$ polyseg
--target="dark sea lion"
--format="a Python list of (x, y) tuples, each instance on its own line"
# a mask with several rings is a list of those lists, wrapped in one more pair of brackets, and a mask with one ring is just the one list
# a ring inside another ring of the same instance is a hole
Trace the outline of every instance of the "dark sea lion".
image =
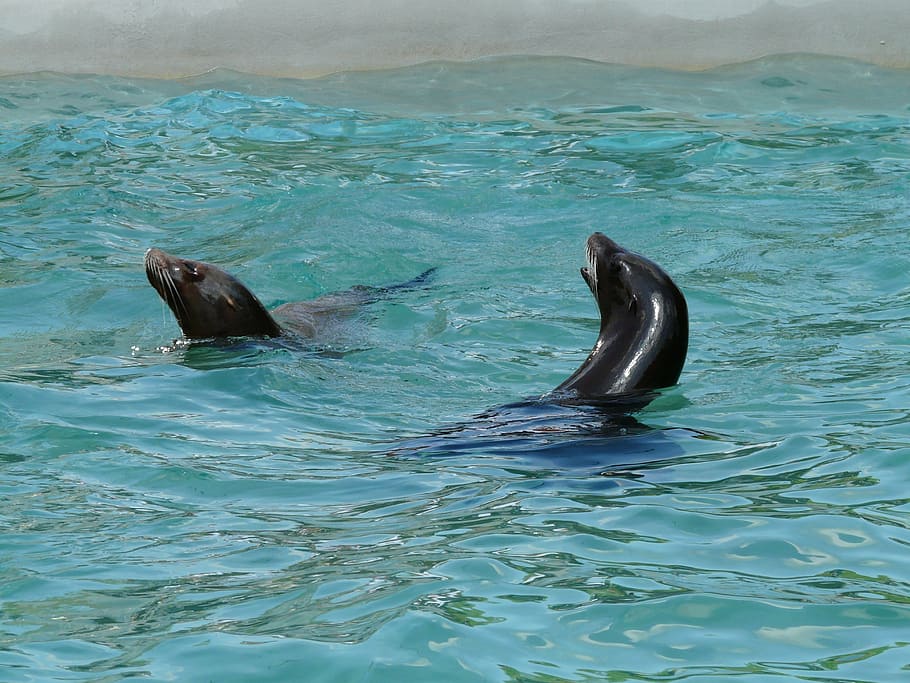
[[(597, 231), (586, 242), (587, 265), (580, 270), (597, 303), (601, 320), (598, 338), (583, 364), (555, 389), (543, 396), (513, 403), (484, 412), (472, 420), (435, 431), (432, 435), (411, 439), (397, 446), (392, 452), (448, 455), (479, 450), (491, 454), (589, 462), (617, 459), (626, 463), (666, 459), (676, 449), (631, 416), (652, 401), (658, 390), (675, 385), (683, 368), (688, 348), (688, 313), (686, 299), (671, 278), (653, 262), (624, 248)], [(623, 437), (623, 449), (616, 449), (616, 437)]]
[(353, 312), (358, 306), (372, 302), (393, 291), (423, 284), (435, 269), (430, 269), (408, 282), (386, 287), (356, 286), (345, 292), (325, 295), (314, 300), (284, 304), (269, 312), (252, 292), (235, 277), (215, 265), (174, 256), (155, 247), (146, 252), (144, 263), (149, 282), (173, 312), (185, 337), (192, 340), (244, 337), (277, 337), (288, 333), (307, 338), (315, 338), (328, 318)]
[(645, 392), (671, 386), (677, 382), (686, 358), (688, 343), (688, 313), (686, 299), (671, 278), (658, 265), (644, 257), (626, 250), (601, 233), (595, 232), (586, 242), (587, 267), (581, 268), (581, 275), (589, 287), (599, 308), (601, 320), (599, 336), (591, 352), (579, 368), (553, 391), (550, 396), (597, 400), (635, 392)]

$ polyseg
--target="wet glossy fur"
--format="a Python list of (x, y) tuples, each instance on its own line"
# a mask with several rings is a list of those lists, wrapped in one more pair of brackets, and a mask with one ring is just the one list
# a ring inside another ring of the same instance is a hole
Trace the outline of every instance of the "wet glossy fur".
[(580, 367), (553, 391), (555, 397), (595, 399), (668, 387), (676, 383), (685, 362), (688, 342), (688, 316), (686, 300), (671, 278), (655, 263), (639, 255), (624, 249), (601, 233), (594, 233), (588, 239), (586, 249), (588, 265), (580, 270), (600, 310), (601, 324), (598, 339), (589, 355)]
[[(597, 303), (601, 318), (600, 333), (592, 350), (582, 365), (547, 397), (552, 400), (594, 401), (671, 386), (677, 381), (686, 358), (688, 339), (688, 316), (685, 298), (670, 277), (652, 261), (626, 250), (601, 233), (593, 233), (586, 242), (587, 266), (580, 270)], [(215, 265), (173, 256), (153, 247), (146, 253), (145, 266), (148, 280), (171, 309), (188, 340), (247, 336), (276, 337), (284, 331), (262, 304), (240, 281)], [(313, 336), (319, 316), (351, 308), (375, 299), (382, 293), (424, 282), (432, 271), (426, 272), (411, 282), (389, 288), (356, 287), (344, 293), (280, 307), (275, 312), (301, 336)]]
[(276, 337), (284, 335), (309, 340), (317, 339), (338, 320), (352, 315), (358, 308), (397, 291), (424, 285), (436, 269), (431, 268), (409, 281), (384, 287), (355, 286), (343, 292), (330, 293), (312, 300), (283, 304), (270, 313), (250, 290), (232, 275), (214, 265), (175, 256), (153, 247), (145, 255), (145, 270), (150, 283), (173, 312), (186, 338), (192, 340), (219, 339), (237, 337)]
[(199, 339), (250, 336), (274, 337), (281, 334), (282, 330), (258, 299), (236, 278), (214, 265), (173, 256), (159, 249), (151, 248), (145, 255), (145, 269), (149, 281), (173, 312), (186, 338)]

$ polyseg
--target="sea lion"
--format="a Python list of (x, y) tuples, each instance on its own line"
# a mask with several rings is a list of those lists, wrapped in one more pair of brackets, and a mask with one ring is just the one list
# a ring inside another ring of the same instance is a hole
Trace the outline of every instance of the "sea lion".
[[(688, 345), (688, 313), (686, 299), (668, 274), (653, 262), (622, 247), (598, 231), (589, 237), (586, 244), (587, 265), (580, 272), (595, 298), (601, 318), (599, 336), (587, 358), (567, 379), (545, 395), (508, 404), (482, 413), (470, 421), (442, 428), (427, 436), (413, 438), (397, 445), (392, 452), (398, 455), (412, 453), (447, 455), (475, 450), (512, 456), (542, 456), (555, 459), (589, 462), (616, 457), (626, 463), (665, 458), (674, 449), (631, 416), (653, 401), (658, 390), (676, 384), (684, 364)], [(624, 449), (616, 449), (615, 438), (623, 436)], [(629, 446), (630, 435), (636, 435), (634, 448)]]
[(386, 287), (356, 286), (345, 292), (330, 294), (308, 301), (284, 304), (269, 312), (252, 292), (235, 277), (215, 265), (174, 256), (155, 247), (145, 253), (144, 265), (149, 282), (171, 309), (185, 337), (190, 340), (215, 339), (238, 337), (278, 337), (288, 333), (305, 338), (314, 338), (327, 318), (353, 312), (360, 305), (370, 303), (395, 290), (418, 286), (426, 281), (436, 269), (429, 269), (410, 281)]
[(579, 270), (597, 302), (601, 319), (600, 332), (592, 350), (580, 367), (550, 393), (552, 398), (602, 399), (635, 392), (646, 392), (671, 386), (677, 382), (686, 358), (688, 343), (688, 313), (686, 299), (671, 278), (655, 263), (640, 255), (626, 250), (600, 232), (595, 232), (587, 239), (586, 250), (588, 265)]

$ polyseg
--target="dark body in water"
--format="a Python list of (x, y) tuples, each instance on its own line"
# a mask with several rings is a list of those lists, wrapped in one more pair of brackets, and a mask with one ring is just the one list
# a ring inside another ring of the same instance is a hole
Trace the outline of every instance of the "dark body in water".
[[(631, 416), (655, 398), (658, 390), (676, 384), (685, 362), (688, 345), (688, 310), (685, 298), (671, 278), (653, 261), (625, 249), (601, 233), (593, 233), (586, 242), (587, 265), (580, 272), (591, 291), (600, 313), (600, 333), (588, 357), (568, 378), (548, 394), (488, 411), (473, 419), (409, 441), (395, 449), (395, 453), (450, 453), (479, 449), (512, 454), (557, 456), (585, 454), (597, 459), (604, 446), (612, 449), (614, 439), (650, 431)], [(659, 439), (649, 439), (643, 453), (627, 454), (634, 461), (649, 460)]]

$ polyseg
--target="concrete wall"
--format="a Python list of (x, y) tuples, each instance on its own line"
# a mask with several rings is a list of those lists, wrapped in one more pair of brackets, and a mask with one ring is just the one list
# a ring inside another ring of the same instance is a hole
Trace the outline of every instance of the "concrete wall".
[(628, 64), (695, 69), (749, 60), (770, 54), (809, 52), (849, 57), (890, 66), (910, 67), (910, 0), (454, 0), (69, 0), (0, 0), (0, 74), (45, 70), (173, 77), (194, 74), (218, 67), (270, 75), (313, 76), (335, 71), (400, 66), (438, 59), (463, 60), (502, 54), (562, 55)]

